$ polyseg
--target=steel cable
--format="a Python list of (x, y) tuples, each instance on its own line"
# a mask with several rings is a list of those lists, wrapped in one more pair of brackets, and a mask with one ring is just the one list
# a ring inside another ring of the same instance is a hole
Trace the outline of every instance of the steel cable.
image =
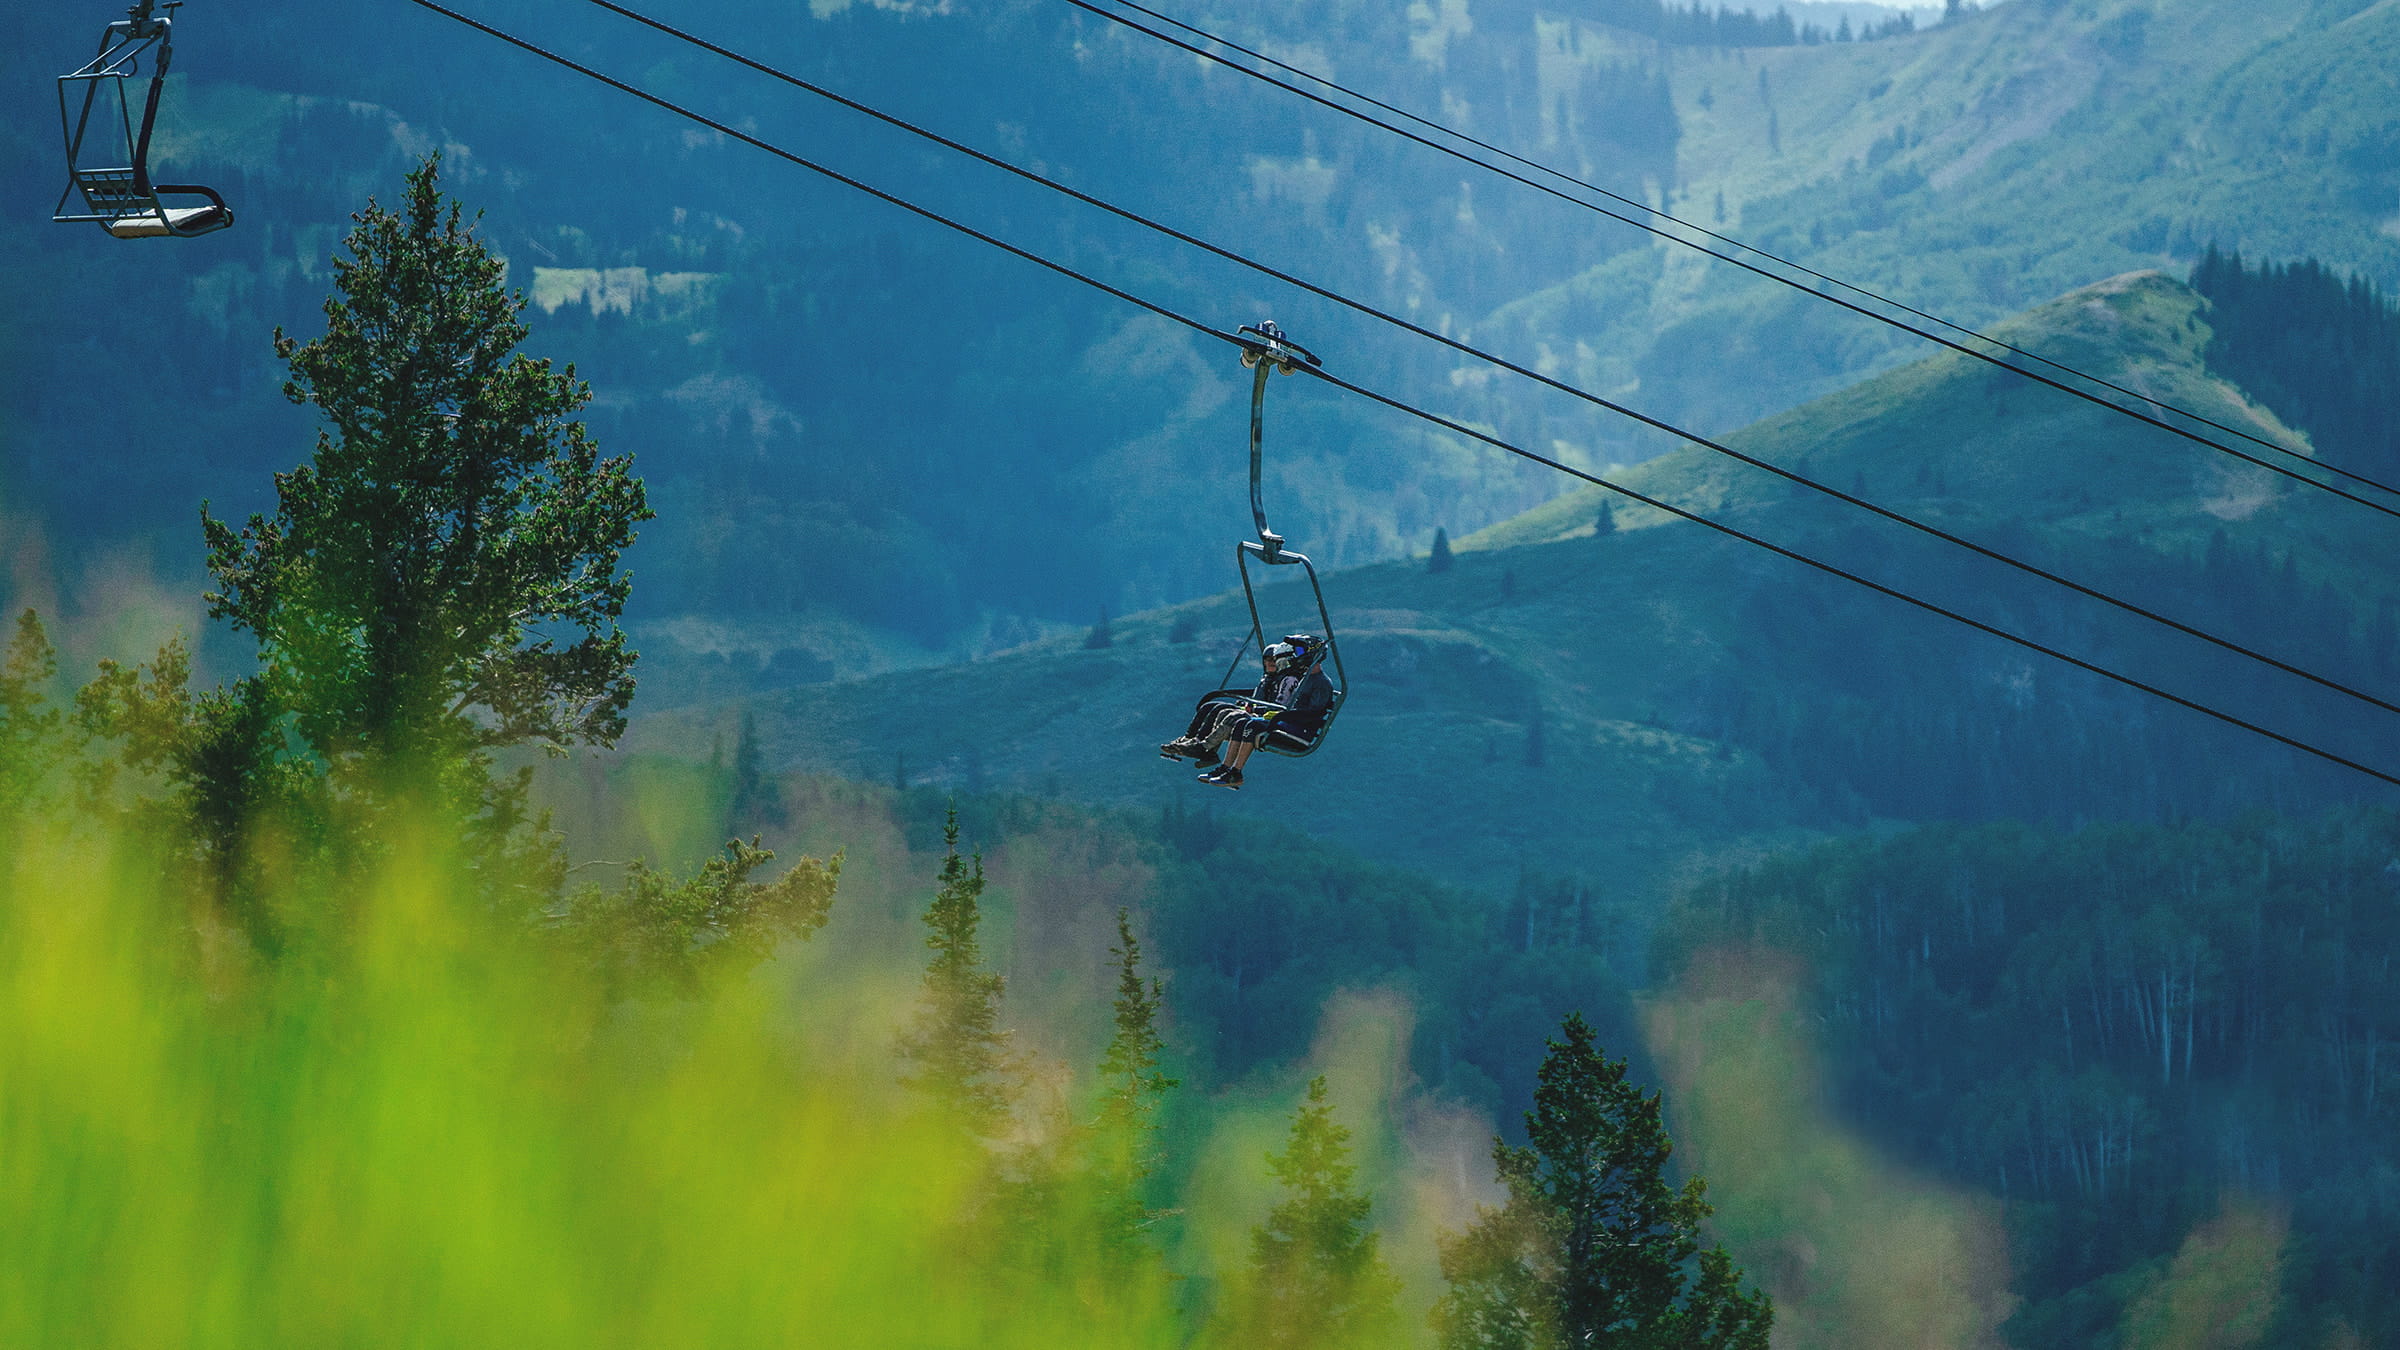
[[(1080, 9), (1383, 130), (1567, 202), (1676, 243), (1840, 307), (2203, 446), (2400, 520), (2400, 508), (2381, 503), (2070, 385), (1997, 356), (1819, 290), (1732, 255), (1680, 237), (1647, 222), (1598, 205), (1317, 94), (1107, 10), (1089, 0), (1065, 0)], [(2262, 443), (2286, 456), (2391, 493), (2400, 491), (2267, 441)]]
[(610, 0), (586, 0), (592, 4), (977, 161), (1273, 279), (1636, 422), (2042, 580), (2393, 714), (2400, 714), (2399, 704), (2117, 596), (1685, 429), (1348, 296), (1000, 158)]
[[(1308, 372), (1336, 387), (1444, 429), (1613, 492), (1631, 500), (1978, 631), (2398, 788), (2400, 776), (2385, 771), (1965, 614), (1634, 489), (1519, 446), (1491, 434), (1313, 368)], [(407, 1), (722, 134), (1194, 331), (1238, 347), (1238, 340), (1206, 323), (865, 182), (445, 6), (436, 0)]]
[[(1715, 241), (1755, 255), (1822, 283), (1836, 286), (1902, 312), (2115, 392), (2285, 455), (2295, 455), (2290, 447), (2014, 344), (1993, 335), (1950, 320), (1678, 216), (1412, 112), (1131, 0), (1114, 0), (1117, 5), (1443, 135)], [(2309, 456), (2297, 456), (2314, 466), (2375, 489), (2400, 495), (2400, 488)], [(1778, 276), (1781, 283), (1813, 295), (1814, 288)], [(1690, 242), (1659, 230), (1653, 233), (1689, 247)]]

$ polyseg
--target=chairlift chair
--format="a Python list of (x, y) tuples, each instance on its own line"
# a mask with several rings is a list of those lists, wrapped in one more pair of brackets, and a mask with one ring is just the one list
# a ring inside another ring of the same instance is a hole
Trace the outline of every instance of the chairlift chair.
[[(93, 60), (57, 80), (61, 121), (70, 178), (51, 219), (61, 223), (99, 223), (115, 238), (189, 238), (232, 225), (233, 213), (218, 192), (201, 185), (154, 183), (149, 175), (149, 152), (171, 56), (172, 12), (182, 0), (138, 0), (125, 19), (108, 24)], [(138, 128), (133, 119), (127, 82), (139, 77), (144, 56), (150, 57), (149, 80)]]
[[(1325, 658), (1333, 665), (1333, 698), (1315, 732), (1303, 735), (1273, 728), (1258, 748), (1287, 757), (1305, 757), (1322, 747), (1347, 696), (1347, 681), (1322, 588), (1310, 558), (1285, 546), (1285, 540), (1269, 529), (1263, 507), (1263, 401), (1270, 371), (1288, 375), (1322, 367), (1320, 359), (1288, 338), (1272, 321), (1241, 328), (1234, 339), (1243, 346), (1242, 365), (1254, 370), (1250, 440), (1250, 493), (1257, 539), (1238, 542), (1237, 560), (1252, 624), (1220, 682), (1229, 685), (1253, 641), (1263, 650), (1267, 642), (1248, 562), (1254, 557), (1267, 566), (1300, 565), (1309, 583), (1320, 619)], [(1251, 689), (1237, 686), (1214, 690), (1198, 701), (1247, 701)]]

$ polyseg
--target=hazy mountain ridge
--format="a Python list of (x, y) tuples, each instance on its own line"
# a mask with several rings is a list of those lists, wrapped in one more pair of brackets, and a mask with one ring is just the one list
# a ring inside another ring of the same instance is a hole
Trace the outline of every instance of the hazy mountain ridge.
[[(2348, 799), (2361, 783), (2297, 763), (2284, 753), (2034, 656), (1638, 507), (1612, 508), (1613, 533), (1596, 539), (1601, 496), (1591, 488), (1466, 540), (1446, 573), (1409, 561), (1328, 576), (1353, 692), (1326, 752), (1303, 762), (1271, 761), (1227, 808), (1266, 814), (1377, 857), (1462, 880), (1507, 875), (1529, 856), (1558, 871), (1635, 883), (1670, 875), (1698, 854), (1891, 819), (2140, 817)], [(1740, 448), (2316, 668), (2392, 688), (2396, 652), (2369, 620), (2391, 588), (2362, 568), (2382, 518), (2278, 481), (1984, 366), (1946, 355), (1876, 378), (1735, 437)], [(1069, 637), (972, 664), (766, 695), (754, 702), (770, 764), (882, 778), (904, 757), (912, 781), (1018, 788), (1100, 803), (1149, 804), (1197, 789), (1147, 749), (1177, 731), (1194, 694), (1213, 685), (1246, 618), (1237, 594), (1117, 620), (1104, 650)], [(2274, 683), (2119, 616), (1695, 448), (1628, 470), (1628, 484), (2178, 690), (2366, 754), (2377, 741), (2329, 695)], [(2189, 288), (2149, 274), (2122, 278), (2069, 295), (2007, 327), (2015, 341), (2276, 436), (2291, 435), (2201, 366), (2209, 332)], [(646, 748), (694, 745), (724, 712), (653, 713), (633, 735)], [(1270, 628), (1303, 628), (1305, 595), (1287, 584), (1265, 592)], [(1206, 641), (1172, 642), (1179, 625)]]
[[(241, 226), (190, 245), (130, 247), (24, 216), (0, 227), (0, 248), (25, 316), (0, 343), (11, 514), (48, 523), (68, 560), (152, 535), (159, 559), (187, 558), (192, 499), (241, 508), (307, 445), (306, 419), (282, 403), (266, 330), (308, 331), (342, 217), (418, 152), (446, 145), (453, 181), (544, 304), (533, 349), (577, 361), (600, 393), (593, 423), (611, 448), (637, 450), (665, 512), (637, 553), (640, 615), (714, 625), (752, 670), (791, 650), (846, 672), (969, 650), (1214, 588), (1222, 561), (1193, 520), (1215, 518), (1240, 459), (1240, 375), (1220, 353), (711, 138), (413, 12), (378, 21), (371, 43), (404, 59), (358, 62), (364, 16), (267, 10), (188, 13), (166, 143), (178, 167), (235, 195)], [(1518, 3), (1488, 0), (1421, 16), (1353, 5), (1286, 32), (1282, 16), (1236, 12), (1194, 17), (1681, 211), (1734, 230), (1970, 320), (2216, 240), (2272, 257), (2312, 251), (2393, 282), (2392, 181), (2382, 154), (2393, 8), (2186, 5), (2144, 22), (2130, 4), (2010, 4), (1900, 39), (1733, 51), (1669, 46)], [(1791, 293), (1758, 291), (1612, 224), (1511, 188), (1059, 7), (1023, 4), (898, 15), (859, 5), (747, 45), (1029, 164), (1662, 413), (1721, 429), (1789, 405), (1902, 355), (1890, 336)], [(707, 108), (864, 167), (940, 206), (1043, 239), (1226, 328), (1273, 312), (1347, 373), (1594, 465), (1662, 449), (1619, 424), (1140, 239), (622, 30), (514, 0), (490, 14)], [(1279, 392), (1278, 520), (1337, 564), (1383, 557), (1511, 515), (1555, 490), (1546, 478), (1333, 399)], [(26, 201), (56, 196), (47, 75), (90, 39), (71, 14), (17, 12), (0, 20), (15, 103), (0, 136), (0, 176)], [(739, 11), (695, 2), (665, 12), (710, 34), (744, 31)], [(557, 280), (633, 273), (722, 278), (680, 291)], [(75, 420), (96, 399), (116, 399), (117, 434), (91, 445)], [(1069, 527), (1079, 542), (1071, 565), (1024, 545), (1028, 533)], [(2044, 134), (1997, 145), (2038, 103)], [(869, 660), (845, 628), (883, 629)], [(2299, 111), (2290, 90), (2335, 90)], [(723, 683), (694, 666), (687, 691)]]
[[(1718, 52), (1678, 48), (1672, 55), (1679, 140), (1673, 209), (1685, 218), (1959, 321), (1982, 323), (2099, 276), (2140, 268), (2186, 265), (2211, 243), (2256, 257), (2321, 256), (2390, 290), (2400, 285), (2400, 146), (2388, 116), (2400, 54), (2400, 10), (2356, 3), (2253, 8), (2065, 0), (2003, 6), (1896, 41)], [(1651, 268), (1613, 266), (1572, 284), (1584, 312), (1610, 316), (1583, 345), (1594, 356), (1565, 369), (1656, 410), (1724, 430), (1838, 386), (1915, 349), (1910, 340), (1692, 254), (1669, 250)], [(1713, 361), (1744, 369), (1750, 384), (1703, 387)], [(1537, 295), (1494, 317), (1506, 332), (1517, 314), (1555, 311)]]

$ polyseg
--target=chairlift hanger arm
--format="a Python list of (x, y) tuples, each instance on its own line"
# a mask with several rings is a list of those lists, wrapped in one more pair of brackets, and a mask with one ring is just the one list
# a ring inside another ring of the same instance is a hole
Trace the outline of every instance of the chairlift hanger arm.
[(1285, 541), (1268, 527), (1263, 505), (1263, 409), (1267, 379), (1271, 370), (1293, 375), (1299, 369), (1321, 369), (1322, 361), (1310, 351), (1289, 339), (1272, 320), (1262, 320), (1258, 325), (1244, 325), (1231, 339), (1243, 348), (1242, 364), (1254, 370), (1251, 404), (1250, 445), (1250, 494), (1255, 526), (1264, 560), (1275, 563)]

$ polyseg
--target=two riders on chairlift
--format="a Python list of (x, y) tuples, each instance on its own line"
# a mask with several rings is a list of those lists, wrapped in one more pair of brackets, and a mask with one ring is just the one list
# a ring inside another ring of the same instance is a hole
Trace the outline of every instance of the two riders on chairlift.
[[(1243, 767), (1261, 745), (1281, 736), (1287, 750), (1314, 746), (1334, 705), (1337, 691), (1322, 669), (1327, 644), (1315, 635), (1299, 634), (1263, 649), (1263, 677), (1247, 695), (1220, 693), (1204, 698), (1184, 735), (1159, 747), (1162, 757), (1190, 758), (1207, 767), (1198, 780), (1238, 790), (1243, 784)], [(1219, 746), (1227, 746), (1220, 764)]]

